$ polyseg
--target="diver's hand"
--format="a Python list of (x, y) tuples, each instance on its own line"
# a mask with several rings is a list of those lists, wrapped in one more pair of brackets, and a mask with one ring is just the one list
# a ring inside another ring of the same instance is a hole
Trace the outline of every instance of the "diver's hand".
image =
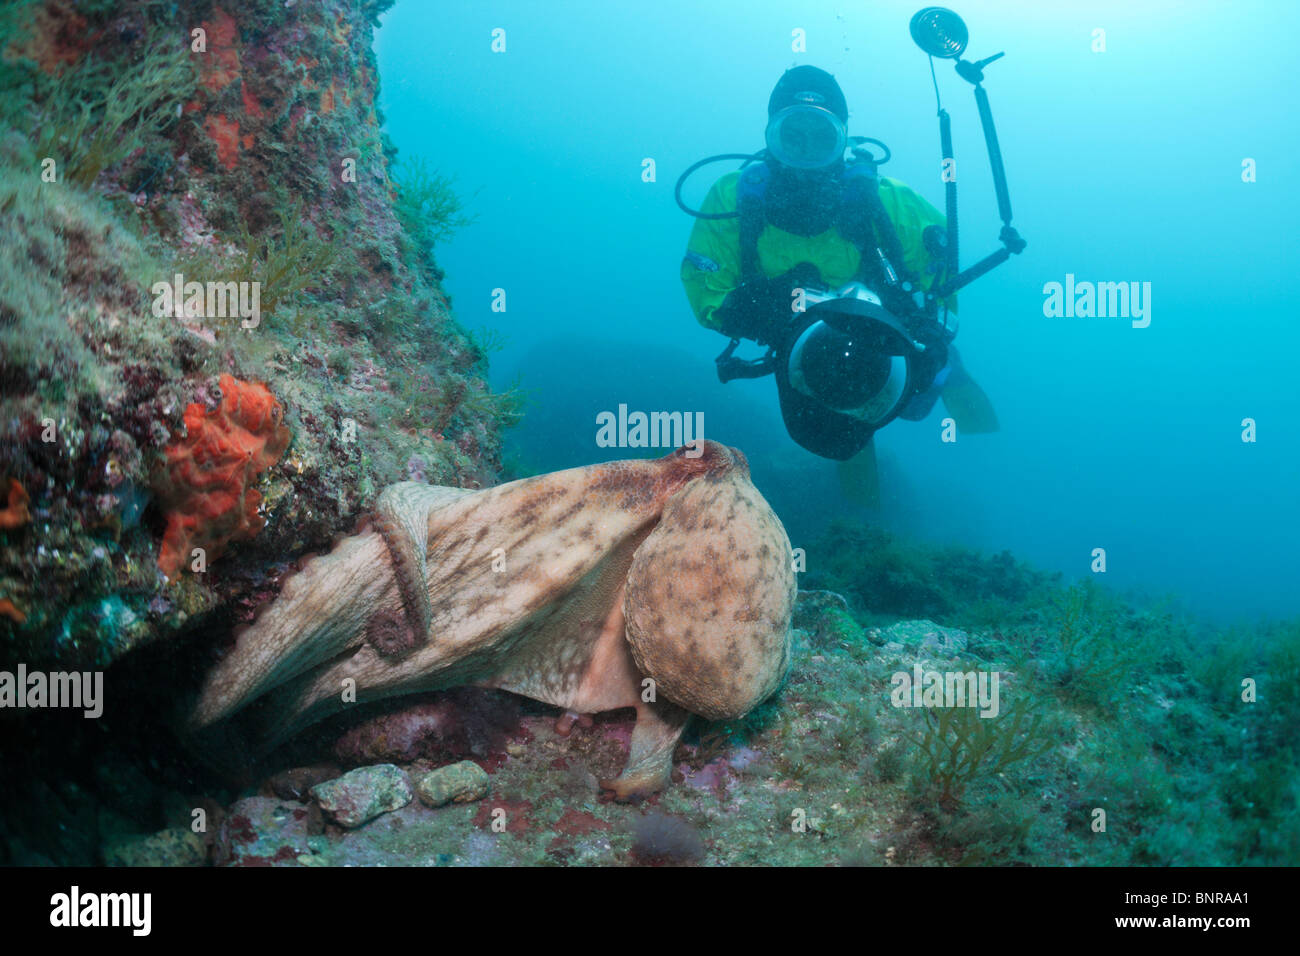
[(824, 284), (818, 267), (808, 262), (800, 262), (781, 277), (789, 280), (791, 290), (796, 289), (822, 288)]
[(794, 310), (794, 290), (822, 285), (819, 270), (812, 263), (802, 262), (779, 276), (750, 279), (732, 291), (714, 313), (720, 323), (720, 331), (733, 338), (747, 338), (770, 344), (790, 323)]

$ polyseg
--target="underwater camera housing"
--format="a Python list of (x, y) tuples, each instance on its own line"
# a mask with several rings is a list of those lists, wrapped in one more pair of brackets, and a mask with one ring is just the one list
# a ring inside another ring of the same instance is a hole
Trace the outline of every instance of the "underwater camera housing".
[(792, 389), (838, 412), (879, 428), (896, 418), (915, 394), (929, 388), (946, 361), (949, 333), (918, 310), (905, 320), (887, 308), (879, 295), (857, 280), (833, 291), (809, 289), (804, 291), (805, 321), (786, 351), (786, 369)]

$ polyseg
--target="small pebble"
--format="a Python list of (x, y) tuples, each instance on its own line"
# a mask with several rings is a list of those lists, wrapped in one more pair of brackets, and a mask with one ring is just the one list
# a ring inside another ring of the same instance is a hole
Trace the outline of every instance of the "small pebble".
[(354, 769), (339, 778), (312, 786), (310, 793), (327, 815), (340, 825), (349, 829), (359, 827), (386, 812), (398, 809), (410, 803), (413, 795), (408, 778), (400, 768), (390, 763)]
[(490, 784), (488, 774), (477, 764), (472, 761), (462, 761), (455, 764), (436, 769), (420, 777), (416, 784), (416, 791), (422, 802), (431, 807), (439, 807), (451, 802), (463, 803), (480, 799), (488, 794)]

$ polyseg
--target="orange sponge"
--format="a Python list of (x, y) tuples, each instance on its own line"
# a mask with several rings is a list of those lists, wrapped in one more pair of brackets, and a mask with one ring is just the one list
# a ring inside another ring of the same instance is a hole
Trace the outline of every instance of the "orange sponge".
[(31, 519), (27, 507), (29, 498), (25, 490), (17, 479), (10, 478), (8, 483), (6, 507), (0, 510), (0, 529), (7, 530), (19, 527), (27, 523)]
[(183, 415), (187, 433), (166, 448), (166, 473), (159, 492), (167, 514), (167, 523), (157, 565), (170, 578), (174, 578), (195, 547), (204, 548), (208, 561), (218, 556), (229, 542), (253, 538), (265, 524), (257, 511), (262, 498), (253, 485), (258, 475), (276, 462), (289, 444), (290, 432), (283, 422), (283, 409), (264, 385), (221, 376), (222, 404), (211, 412), (199, 404), (190, 404)]

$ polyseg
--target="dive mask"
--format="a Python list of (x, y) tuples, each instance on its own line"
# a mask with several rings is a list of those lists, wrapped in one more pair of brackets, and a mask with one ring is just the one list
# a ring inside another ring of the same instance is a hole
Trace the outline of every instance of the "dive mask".
[(797, 169), (816, 169), (829, 166), (842, 159), (847, 143), (847, 131), (844, 122), (834, 113), (822, 105), (825, 97), (813, 92), (803, 92), (796, 95), (798, 102), (777, 112), (770, 120), (765, 131), (765, 137), (768, 153), (781, 164)]

